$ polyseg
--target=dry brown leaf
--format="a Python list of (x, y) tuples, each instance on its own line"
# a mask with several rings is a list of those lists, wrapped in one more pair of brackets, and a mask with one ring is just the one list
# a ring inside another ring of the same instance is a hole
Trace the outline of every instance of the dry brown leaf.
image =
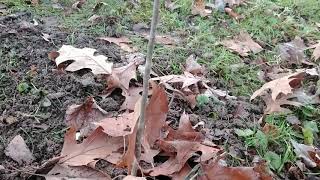
[(214, 161), (207, 165), (203, 164), (201, 167), (204, 173), (203, 176), (199, 176), (199, 180), (213, 180), (217, 179), (234, 180), (272, 180), (273, 178), (268, 173), (266, 169), (268, 169), (267, 168), (264, 163), (262, 164), (258, 164), (257, 166), (253, 167), (227, 167), (220, 164), (219, 161)]
[(122, 105), (121, 104), (120, 110), (127, 110), (131, 111), (134, 110), (135, 105), (142, 96), (141, 95), (141, 94), (143, 90), (143, 88), (141, 87), (130, 87), (127, 93), (122, 93), (123, 96), (125, 96), (125, 100)]
[(54, 168), (46, 175), (43, 176), (47, 179), (45, 180), (63, 180), (70, 179), (71, 176), (73, 178), (71, 179), (92, 180), (111, 180), (112, 178), (107, 174), (101, 172), (92, 168), (84, 166), (78, 166), (74, 167), (65, 165), (58, 164), (54, 166)]
[(90, 126), (90, 123), (94, 122), (98, 122), (108, 116), (108, 113), (98, 106), (96, 102), (93, 97), (88, 97), (86, 101), (83, 104), (79, 105), (72, 105), (67, 109), (66, 114), (66, 123), (68, 126), (80, 131), (80, 133), (84, 136), (85, 136), (91, 132), (93, 127), (95, 126)]
[(283, 113), (287, 113), (292, 112), (289, 109), (281, 107), (283, 105), (290, 105), (298, 107), (302, 106), (304, 104), (294, 101), (288, 100), (288, 96), (282, 96), (282, 97), (275, 100), (271, 100), (273, 99), (269, 96), (265, 96), (267, 97), (263, 97), (263, 98), (265, 102), (267, 107), (266, 108), (264, 113), (267, 114), (278, 113), (282, 112)]
[(111, 75), (107, 77), (107, 86), (108, 86), (105, 92), (107, 96), (111, 94), (116, 88), (121, 88), (123, 92), (123, 94), (127, 94), (129, 89), (129, 84), (132, 79), (136, 79), (136, 69), (137, 67), (134, 61), (125, 66), (117, 68), (114, 68)]
[(133, 113), (126, 113), (122, 114), (119, 116), (111, 118), (108, 118), (104, 119), (97, 123), (94, 123), (94, 124), (103, 128), (104, 129), (103, 131), (107, 134), (114, 137), (125, 136), (133, 133), (134, 128), (137, 121), (139, 117), (137, 114), (137, 112)]
[(186, 71), (191, 73), (195, 75), (203, 73), (203, 67), (199, 64), (198, 64), (194, 54), (190, 55), (186, 60), (185, 67), (186, 67)]
[(71, 128), (67, 131), (65, 135), (63, 147), (61, 153), (62, 158), (59, 160), (59, 164), (67, 165), (72, 166), (85, 166), (97, 159), (102, 159), (107, 157), (119, 149), (123, 147), (124, 142), (123, 141), (123, 137), (111, 137), (107, 135), (103, 132), (103, 128), (99, 127), (96, 130), (85, 139), (84, 139), (82, 143), (78, 144), (75, 138), (76, 134), (75, 129)]
[(245, 0), (224, 0), (225, 4), (226, 4), (230, 7), (238, 6), (243, 4), (247, 1)]
[(291, 140), (291, 142), (294, 148), (294, 151), (299, 158), (301, 158), (306, 166), (312, 168), (319, 167), (320, 165), (320, 150), (317, 148), (316, 147), (303, 144), (300, 144), (293, 140)]
[(193, 2), (191, 10), (192, 15), (201, 15), (199, 16), (204, 17), (210, 15), (212, 12), (212, 10), (208, 9), (206, 9), (206, 5), (204, 0), (193, 0)]
[(39, 5), (39, 0), (31, 0), (31, 4), (34, 5)]
[(172, 174), (171, 176), (172, 180), (181, 180), (185, 178), (189, 173), (192, 169), (191, 168), (187, 163), (186, 163), (182, 169), (178, 172)]
[(226, 46), (226, 47), (235, 52), (236, 52), (242, 56), (248, 56), (250, 51), (251, 52), (254, 53), (258, 53), (264, 49), (257, 43), (252, 40), (250, 36), (247, 32), (242, 32), (237, 36), (235, 37), (231, 40), (226, 40), (222, 41), (222, 45)]
[(34, 159), (33, 155), (32, 154), (26, 144), (23, 138), (19, 135), (17, 135), (12, 139), (6, 148), (4, 154), (9, 157), (21, 165), (24, 164), (31, 164)]
[(148, 180), (144, 177), (137, 177), (129, 175), (127, 176), (122, 180)]
[(180, 171), (185, 165), (189, 158), (190, 158), (197, 152), (201, 152), (199, 159), (204, 162), (216, 156), (217, 156), (217, 154), (220, 150), (219, 148), (203, 145), (198, 142), (186, 141), (174, 140), (176, 141), (165, 141), (159, 140), (159, 145), (162, 150), (168, 153), (177, 154), (175, 155), (170, 157), (167, 161), (160, 165), (153, 168), (150, 174), (150, 175), (154, 176), (163, 175), (170, 175)]
[(165, 2), (165, 8), (171, 11), (175, 11), (174, 10), (179, 8), (181, 6), (177, 5), (174, 1), (173, 3), (172, 0), (165, 0), (164, 4)]
[(285, 65), (290, 66), (295, 65), (299, 65), (303, 64), (312, 65), (311, 63), (307, 62), (305, 53), (304, 52), (306, 48), (306, 47), (303, 40), (299, 37), (295, 37), (295, 39), (290, 42), (279, 44), (278, 47), (280, 55), (280, 56), (283, 62), (282, 64)]
[(305, 72), (297, 72), (272, 81), (271, 81), (263, 85), (259, 90), (255, 91), (251, 97), (251, 100), (255, 98), (264, 94), (265, 94), (266, 91), (270, 89), (272, 91), (271, 96), (273, 101), (276, 101), (278, 95), (282, 94), (286, 96), (293, 92), (291, 91), (294, 89), (295, 89), (301, 85), (301, 81), (303, 80)]
[(83, 4), (87, 1), (85, 0), (78, 0), (80, 1), (76, 1), (73, 5), (72, 3), (72, 9), (76, 10), (80, 10), (81, 7), (82, 9)]
[(59, 66), (60, 64), (70, 60), (74, 61), (69, 65), (67, 66), (66, 71), (76, 71), (87, 68), (92, 70), (93, 75), (94, 74), (111, 74), (112, 70), (112, 63), (110, 62), (106, 62), (107, 58), (106, 56), (100, 55), (95, 56), (94, 54), (96, 51), (95, 49), (87, 48), (80, 49), (69, 45), (63, 45), (58, 52), (59, 56), (55, 59), (56, 65)]
[(237, 13), (232, 9), (227, 7), (226, 6), (225, 11), (229, 16), (230, 16), (236, 20), (239, 20), (244, 19), (244, 16)]
[(102, 37), (98, 39), (102, 40), (107, 41), (107, 42), (116, 44), (117, 45), (123, 50), (127, 52), (134, 52), (138, 50), (136, 48), (131, 46), (130, 44), (131, 42), (127, 37), (123, 36), (119, 38), (111, 37)]
[(320, 57), (320, 40), (318, 43), (308, 48), (314, 48), (313, 54), (312, 57), (314, 60), (318, 60)]

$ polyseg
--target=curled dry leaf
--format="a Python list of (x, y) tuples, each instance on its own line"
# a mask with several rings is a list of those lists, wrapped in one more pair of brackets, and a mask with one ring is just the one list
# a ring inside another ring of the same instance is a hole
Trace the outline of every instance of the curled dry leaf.
[(276, 79), (267, 83), (262, 86), (259, 90), (255, 91), (251, 97), (251, 100), (257, 97), (258, 96), (263, 95), (266, 91), (270, 89), (272, 91), (271, 96), (273, 101), (275, 101), (277, 99), (278, 95), (282, 94), (286, 96), (291, 93), (293, 89), (297, 89), (301, 84), (301, 82), (304, 78), (304, 72), (298, 72), (291, 74), (278, 79)]
[(320, 150), (317, 148), (313, 146), (303, 145), (305, 144), (300, 144), (293, 140), (291, 140), (291, 142), (294, 148), (294, 151), (299, 158), (301, 158), (306, 166), (312, 168), (319, 167), (320, 165)]
[(199, 64), (198, 64), (194, 54), (190, 55), (186, 60), (185, 67), (186, 65), (186, 71), (191, 73), (195, 75), (203, 73), (203, 67)]
[(285, 113), (289, 113), (292, 111), (288, 109), (280, 106), (284, 105), (289, 105), (299, 107), (303, 105), (302, 103), (290, 100), (287, 100), (290, 98), (287, 96), (283, 96), (275, 100), (274, 100), (269, 96), (268, 95), (264, 97), (263, 98), (265, 102), (267, 107), (266, 108), (264, 112), (266, 114), (278, 113), (282, 112)]
[(230, 16), (236, 20), (239, 20), (244, 19), (244, 16), (237, 13), (233, 10), (234, 9), (228, 8), (226, 6), (225, 11), (229, 16)]
[[(68, 71), (75, 71), (87, 68), (92, 70), (93, 75), (94, 74), (111, 74), (112, 70), (112, 63), (108, 62), (106, 62), (107, 58), (106, 56), (100, 55), (95, 56), (94, 54), (96, 51), (95, 49), (87, 48), (80, 49), (78, 48), (73, 47), (69, 45), (63, 45), (58, 52), (59, 56), (55, 59), (56, 65), (59, 66), (60, 64), (70, 60), (74, 61), (69, 65), (67, 66), (65, 70)], [(55, 54), (51, 54), (52, 56), (57, 55)]]
[(120, 110), (127, 110), (131, 111), (134, 110), (135, 105), (142, 96), (141, 95), (141, 94), (143, 90), (143, 88), (141, 87), (130, 87), (127, 93), (122, 93), (123, 96), (125, 96), (125, 100), (122, 105), (121, 104)]
[(9, 157), (21, 165), (25, 163), (26, 164), (31, 164), (34, 159), (34, 158), (32, 154), (26, 144), (23, 138), (19, 135), (17, 135), (12, 139), (8, 145), (5, 150), (5, 155)]
[(138, 50), (136, 48), (131, 46), (130, 44), (131, 42), (127, 37), (123, 36), (119, 38), (111, 37), (102, 37), (98, 39), (102, 40), (107, 41), (107, 42), (116, 44), (117, 45), (123, 50), (127, 52), (134, 52)]
[(250, 36), (247, 32), (241, 32), (239, 35), (230, 40), (226, 40), (222, 41), (222, 45), (226, 46), (226, 47), (235, 52), (236, 52), (242, 56), (248, 56), (249, 54), (249, 52), (258, 53), (264, 49), (257, 43), (252, 40)]
[(70, 127), (74, 128), (76, 131), (80, 130), (80, 133), (84, 136), (88, 134), (94, 126), (90, 126), (90, 123), (94, 122), (98, 122), (108, 116), (108, 113), (98, 106), (96, 102), (93, 97), (88, 97), (86, 101), (83, 104), (79, 105), (72, 105), (67, 109), (66, 114), (66, 124)]
[(59, 164), (67, 165), (72, 166), (85, 166), (97, 159), (101, 159), (106, 158), (112, 154), (112, 153), (117, 151), (118, 149), (123, 147), (123, 137), (111, 137), (107, 135), (103, 132), (103, 128), (99, 127), (96, 130), (85, 139), (84, 139), (82, 143), (78, 144), (75, 138), (76, 136), (76, 132), (74, 128), (70, 128), (65, 135), (63, 147), (61, 153), (62, 158), (59, 160)]
[(209, 15), (213, 12), (211, 10), (207, 9), (206, 10), (206, 5), (204, 0), (193, 0), (193, 2), (191, 10), (192, 15), (201, 15), (199, 16), (204, 17)]
[(211, 180), (218, 179), (239, 180), (245, 180), (243, 179), (252, 180), (272, 180), (273, 178), (268, 173), (266, 169), (268, 169), (267, 168), (264, 163), (259, 163), (257, 166), (253, 167), (227, 167), (223, 165), (218, 161), (214, 161), (209, 164), (205, 165), (206, 164), (202, 164), (201, 167), (204, 173), (203, 176), (199, 176), (199, 180)]
[(313, 48), (312, 49), (314, 48), (313, 54), (312, 53), (312, 57), (314, 60), (318, 60), (320, 57), (320, 40), (318, 43), (309, 47), (309, 48)]
[(92, 168), (84, 166), (69, 166), (60, 164), (56, 164), (50, 172), (46, 175), (43, 176), (47, 179), (45, 180), (61, 180), (68, 179), (71, 177), (75, 179), (88, 180), (111, 180), (112, 178), (107, 174), (101, 172)]
[(129, 84), (131, 80), (132, 79), (136, 79), (136, 69), (137, 67), (135, 62), (132, 62), (125, 66), (117, 68), (114, 68), (113, 71), (111, 75), (107, 77), (107, 86), (108, 86), (105, 93), (106, 93), (107, 96), (111, 94), (116, 88), (121, 88), (123, 92), (123, 94), (127, 94), (129, 90)]

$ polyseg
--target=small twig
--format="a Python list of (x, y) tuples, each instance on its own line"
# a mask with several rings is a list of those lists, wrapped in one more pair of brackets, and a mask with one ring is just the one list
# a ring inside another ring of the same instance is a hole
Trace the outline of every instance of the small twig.
[(154, 0), (153, 9), (153, 13), (152, 18), (151, 27), (148, 45), (146, 60), (145, 70), (143, 78), (143, 91), (141, 105), (140, 112), (140, 116), (138, 124), (137, 132), (136, 137), (135, 152), (136, 162), (133, 162), (132, 166), (131, 175), (136, 176), (137, 174), (137, 166), (139, 166), (139, 162), (141, 155), (141, 147), (144, 129), (145, 127), (145, 113), (147, 101), (150, 75), (152, 63), (152, 57), (154, 48), (155, 40), (155, 36), (157, 23), (159, 16), (159, 9), (160, 1), (158, 0)]

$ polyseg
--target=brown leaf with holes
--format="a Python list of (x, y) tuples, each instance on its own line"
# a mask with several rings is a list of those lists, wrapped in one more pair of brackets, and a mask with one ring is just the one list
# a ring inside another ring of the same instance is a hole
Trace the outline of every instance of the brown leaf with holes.
[(202, 164), (201, 166), (203, 173), (203, 175), (199, 177), (199, 180), (213, 180), (217, 179), (218, 180), (222, 179), (229, 180), (271, 180), (273, 179), (271, 175), (267, 172), (267, 166), (263, 163), (259, 163), (254, 167), (227, 167), (223, 165), (218, 161), (213, 161), (209, 164)]
[(83, 69), (91, 69), (92, 73), (95, 74), (111, 74), (113, 64), (110, 62), (105, 61), (109, 58), (102, 55), (95, 55), (93, 54), (97, 51), (95, 49), (89, 48), (84, 48), (80, 49), (69, 45), (63, 45), (56, 54), (52, 52), (49, 54), (49, 58), (54, 58), (59, 52), (59, 55), (55, 60), (57, 66), (68, 61), (72, 61), (72, 63), (66, 67), (65, 71), (70, 71), (72, 72), (77, 71)]
[(43, 176), (47, 179), (45, 180), (59, 180), (70, 179), (70, 177), (75, 178), (73, 179), (90, 180), (110, 180), (112, 179), (109, 175), (92, 168), (84, 166), (70, 166), (59, 164), (58, 164), (53, 167), (53, 169), (46, 175)]
[(132, 79), (136, 79), (136, 69), (137, 67), (134, 61), (125, 66), (114, 68), (111, 75), (107, 77), (107, 88), (105, 92), (105, 93), (107, 96), (111, 94), (116, 88), (121, 88), (123, 92), (123, 94), (127, 94), (129, 90), (129, 84)]
[(74, 128), (76, 131), (80, 130), (80, 133), (84, 136), (88, 134), (94, 127), (95, 126), (89, 125), (93, 122), (98, 122), (103, 119), (107, 117), (108, 117), (108, 113), (98, 106), (96, 102), (93, 97), (88, 97), (86, 101), (83, 104), (79, 105), (72, 105), (67, 109), (66, 114), (66, 124), (70, 127)]
[(309, 47), (309, 48), (313, 48), (312, 49), (314, 48), (312, 56), (312, 57), (315, 61), (319, 59), (320, 57), (320, 40), (318, 43)]
[(232, 51), (237, 52), (239, 55), (244, 56), (248, 56), (250, 52), (255, 53), (253, 54), (258, 53), (264, 49), (258, 44), (259, 43), (254, 42), (250, 36), (247, 32), (242, 32), (237, 36), (236, 36), (232, 39), (228, 40), (224, 40), (221, 44), (225, 46)]
[(99, 127), (93, 131), (86, 139), (84, 139), (82, 143), (78, 144), (75, 138), (76, 136), (76, 131), (74, 128), (70, 128), (65, 135), (63, 147), (61, 153), (61, 158), (58, 163), (60, 164), (71, 166), (85, 166), (97, 159), (101, 159), (106, 158), (119, 149), (123, 147), (123, 137), (111, 137), (107, 135), (103, 132), (103, 128)]
[(251, 99), (251, 100), (266, 93), (266, 91), (270, 89), (272, 93), (271, 92), (271, 97), (273, 101), (276, 101), (277, 97), (282, 94), (285, 96), (291, 94), (293, 89), (298, 89), (296, 88), (300, 87), (301, 83), (304, 78), (304, 72), (298, 72), (291, 74), (278, 79), (276, 79), (265, 84), (259, 89), (252, 94)]
[(206, 9), (206, 5), (204, 0), (193, 0), (193, 2), (191, 10), (192, 15), (201, 15), (199, 16), (204, 17), (210, 15), (212, 12), (212, 10), (208, 9)]
[(127, 52), (133, 52), (137, 51), (137, 48), (134, 47), (130, 45), (131, 43), (131, 42), (127, 37), (123, 36), (118, 38), (114, 37), (101, 37), (98, 39), (106, 41), (110, 43), (113, 43), (120, 47), (120, 49), (121, 49)]

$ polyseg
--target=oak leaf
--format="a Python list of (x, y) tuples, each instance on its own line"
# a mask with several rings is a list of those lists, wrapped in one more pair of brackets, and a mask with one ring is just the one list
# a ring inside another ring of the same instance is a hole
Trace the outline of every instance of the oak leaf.
[(50, 172), (46, 175), (43, 176), (47, 179), (45, 180), (61, 180), (68, 179), (71, 177), (75, 179), (88, 180), (111, 180), (112, 178), (107, 174), (101, 172), (92, 168), (85, 166), (69, 166), (61, 164), (56, 164)]
[(85, 166), (97, 159), (101, 159), (105, 158), (109, 156), (114, 152), (123, 147), (123, 137), (111, 137), (107, 135), (103, 132), (103, 128), (99, 127), (93, 131), (86, 139), (84, 139), (82, 143), (78, 144), (75, 138), (76, 132), (74, 128), (70, 128), (65, 135), (63, 147), (61, 153), (62, 158), (59, 160), (59, 164), (67, 165), (72, 166)]
[(228, 48), (232, 51), (237, 52), (239, 55), (244, 56), (248, 56), (249, 54), (249, 52), (258, 53), (264, 49), (258, 44), (259, 43), (254, 42), (250, 36), (247, 32), (241, 32), (239, 35), (230, 40), (226, 40), (222, 41), (222, 45), (226, 46)]
[(296, 155), (297, 156), (303, 160), (304, 164), (308, 167), (312, 168), (319, 167), (320, 165), (320, 150), (317, 148), (316, 147), (303, 144), (300, 144), (293, 140), (291, 140), (292, 146), (293, 144), (294, 151)]
[(124, 94), (127, 94), (129, 89), (129, 84), (131, 79), (136, 79), (136, 66), (135, 62), (132, 62), (125, 66), (114, 68), (111, 75), (107, 77), (107, 84), (106, 95), (110, 95), (116, 88), (121, 88)]
[(291, 74), (278, 79), (276, 79), (265, 84), (259, 89), (252, 94), (251, 99), (251, 100), (257, 97), (258, 96), (263, 95), (266, 91), (270, 89), (272, 93), (271, 92), (271, 97), (273, 101), (276, 101), (278, 95), (282, 94), (286, 96), (293, 92), (292, 91), (292, 90), (298, 88), (301, 84), (302, 79), (303, 81), (304, 76), (304, 72), (298, 72)]
[(130, 44), (131, 42), (127, 37), (123, 36), (118, 38), (114, 37), (101, 37), (98, 39), (102, 40), (107, 41), (107, 42), (116, 44), (118, 46), (123, 50), (127, 52), (133, 52), (137, 51), (137, 48), (131, 46)]
[(68, 126), (73, 128), (78, 131), (79, 129), (82, 136), (85, 136), (95, 128), (94, 126), (90, 125), (93, 122), (98, 122), (103, 119), (107, 117), (108, 117), (108, 113), (101, 108), (96, 102), (93, 97), (88, 97), (86, 101), (83, 104), (79, 105), (71, 105), (71, 106), (67, 108), (65, 121)]
[(204, 164), (201, 165), (202, 171), (203, 171), (203, 175), (199, 177), (199, 180), (209, 180), (220, 179), (241, 180), (247, 179), (254, 180), (273, 180), (272, 176), (268, 174), (267, 169), (266, 171), (267, 168), (264, 163), (261, 163), (254, 167), (227, 167), (223, 165), (218, 161), (212, 161), (211, 163), (206, 165)]
[(87, 68), (91, 70), (93, 74), (111, 74), (112, 70), (112, 65), (114, 65), (110, 62), (106, 62), (107, 58), (106, 56), (100, 55), (95, 56), (94, 54), (97, 50), (90, 48), (84, 48), (80, 49), (69, 45), (63, 45), (58, 52), (59, 56), (55, 59), (56, 65), (58, 66), (62, 63), (72, 60), (73, 62), (69, 65), (67, 66), (65, 70), (68, 71), (76, 71)]
[(264, 112), (265, 114), (280, 113), (280, 112), (287, 113), (291, 112), (292, 111), (286, 108), (282, 107), (280, 106), (286, 105), (290, 105), (294, 106), (299, 107), (303, 105), (302, 103), (291, 100), (287, 100), (289, 99), (289, 96), (283, 96), (275, 100), (274, 100), (269, 96), (265, 96), (267, 97), (263, 97), (263, 98), (265, 102), (267, 107), (266, 108)]
[(207, 9), (206, 10), (206, 5), (204, 0), (193, 0), (193, 2), (191, 10), (192, 15), (201, 15), (199, 16), (204, 17), (209, 15), (213, 12), (211, 10)]

